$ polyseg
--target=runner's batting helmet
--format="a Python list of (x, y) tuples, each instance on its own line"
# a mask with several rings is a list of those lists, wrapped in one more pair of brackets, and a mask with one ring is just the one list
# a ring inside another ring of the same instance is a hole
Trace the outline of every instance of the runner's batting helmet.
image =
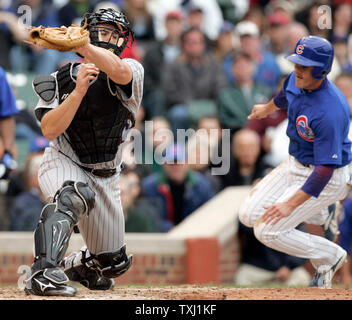
[(294, 53), (285, 58), (296, 64), (307, 66), (313, 66), (312, 75), (314, 79), (320, 80), (324, 78), (330, 72), (334, 56), (334, 49), (331, 43), (327, 40), (321, 37), (317, 36), (308, 36), (300, 39), (297, 44)]
[[(86, 13), (83, 18), (81, 22), (81, 26), (84, 26), (85, 22), (87, 22), (89, 33), (90, 31), (90, 39), (92, 44), (106, 49), (111, 51), (115, 54), (119, 56), (121, 55), (126, 46), (130, 48), (134, 41), (134, 35), (129, 22), (126, 16), (122, 12), (109, 8), (107, 9), (101, 9), (97, 12), (91, 13)], [(99, 24), (105, 24), (103, 23), (116, 25), (117, 29), (113, 32), (117, 32), (119, 36), (119, 40), (116, 44), (109, 42), (105, 42), (100, 40), (99, 35), (99, 27), (96, 26)]]

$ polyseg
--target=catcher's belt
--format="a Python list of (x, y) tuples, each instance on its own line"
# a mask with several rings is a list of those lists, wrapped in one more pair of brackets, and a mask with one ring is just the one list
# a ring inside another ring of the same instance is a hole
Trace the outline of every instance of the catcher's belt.
[(116, 174), (116, 168), (110, 169), (100, 169), (90, 168), (83, 166), (79, 164), (77, 164), (79, 167), (88, 172), (96, 176), (106, 178), (110, 177)]

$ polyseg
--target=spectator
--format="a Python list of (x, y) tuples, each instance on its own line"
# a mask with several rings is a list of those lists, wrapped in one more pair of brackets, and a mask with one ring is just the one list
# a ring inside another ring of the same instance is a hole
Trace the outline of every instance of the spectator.
[(37, 225), (41, 211), (45, 204), (45, 200), (38, 183), (38, 172), (42, 156), (42, 154), (37, 154), (30, 158), (27, 168), (25, 184), (26, 186), (25, 190), (15, 197), (9, 211), (10, 219), (9, 231), (34, 231)]
[(308, 7), (310, 3), (306, 4), (308, 3), (304, 1), (296, 1), (294, 2), (290, 0), (278, 0), (276, 1), (270, 1), (266, 4), (265, 8), (265, 12), (269, 14), (272, 13), (277, 13), (275, 12), (283, 13), (288, 16), (291, 22), (295, 19), (294, 16), (295, 12), (304, 10), (304, 8)]
[(309, 34), (308, 30), (304, 24), (297, 22), (293, 22), (288, 25), (287, 38), (285, 41), (286, 44), (287, 42), (286, 51), (281, 54), (277, 55), (277, 62), (283, 74), (286, 75), (290, 74), (293, 70), (294, 66), (291, 62), (284, 58), (290, 53), (294, 52), (297, 42), (303, 37), (308, 36)]
[(351, 3), (345, 2), (347, 3), (342, 3), (338, 5), (334, 11), (333, 16), (333, 27), (331, 31), (330, 38), (332, 42), (334, 38), (338, 38), (343, 39), (348, 37), (352, 30), (351, 31), (352, 21), (352, 7)]
[(80, 25), (82, 17), (85, 13), (90, 11), (90, 12), (94, 10), (94, 7), (92, 1), (88, 0), (69, 0), (67, 3), (58, 10), (58, 18), (60, 26), (62, 25), (66, 26), (70, 26), (72, 24)]
[(221, 65), (224, 63), (225, 58), (235, 51), (235, 41), (233, 33), (234, 28), (233, 24), (227, 21), (225, 21), (220, 30), (218, 38), (214, 41), (212, 52), (213, 55), (216, 59)]
[[(48, 49), (33, 45), (29, 45), (23, 46), (21, 43), (12, 47), (11, 56), (11, 69), (15, 72), (33, 72), (39, 74), (48, 74), (54, 72), (61, 59), (61, 54), (59, 51)], [(32, 26), (40, 26), (40, 25), (52, 27), (59, 27), (59, 22), (57, 14), (53, 6), (50, 2), (41, 0), (19, 0), (12, 3), (12, 12), (19, 15), (17, 11), (19, 6), (24, 5), (31, 7), (31, 19)]]
[(249, 1), (217, 1), (217, 2), (219, 6), (224, 20), (233, 22), (234, 23), (242, 18), (244, 14), (248, 11), (249, 7)]
[(340, 272), (341, 278), (341, 282), (346, 285), (352, 285), (351, 260), (352, 233), (352, 199), (351, 195), (343, 202), (342, 211), (340, 217), (339, 226), (340, 234), (338, 239), (338, 243), (343, 249), (347, 251), (348, 255), (348, 263), (346, 263), (341, 267)]
[(146, 120), (150, 119), (156, 116), (166, 116), (165, 103), (165, 97), (161, 85), (161, 76), (164, 72), (164, 64), (175, 61), (180, 52), (180, 41), (182, 30), (182, 15), (181, 11), (170, 11), (167, 15), (165, 21), (165, 25), (167, 32), (166, 38), (161, 41), (156, 41), (148, 50), (143, 60), (143, 65), (145, 69), (145, 77), (143, 102), (146, 112)]
[(319, 11), (319, 7), (321, 4), (317, 1), (309, 8), (306, 23), (305, 25), (307, 25), (309, 32), (310, 35), (320, 36), (326, 39), (330, 38), (329, 37), (330, 30), (327, 28), (323, 28), (319, 27), (320, 23), (319, 24), (320, 15)]
[(20, 24), (18, 22), (18, 18), (14, 13), (5, 11), (6, 10), (0, 10), (0, 41), (1, 45), (0, 56), (0, 66), (7, 70), (7, 71), (11, 69), (11, 64), (10, 60), (11, 50), (12, 46), (19, 42), (23, 41), (27, 37), (25, 28)]
[[(259, 135), (261, 139), (261, 155), (264, 162), (267, 166), (271, 167), (275, 167), (288, 157), (288, 146), (289, 142), (286, 134), (287, 116), (287, 111), (280, 109), (273, 113), (267, 117), (262, 119), (252, 119), (247, 122), (245, 128), (256, 131)], [(282, 76), (277, 87), (276, 92), (280, 92), (284, 79), (285, 81), (286, 76)]]
[(19, 113), (15, 116), (16, 126), (16, 139), (25, 139), (29, 141), (30, 141), (35, 138), (39, 135), (41, 135), (41, 129), (33, 115), (32, 111), (25, 107), (26, 108), (20, 109)]
[(158, 208), (156, 203), (149, 199), (141, 197), (141, 182), (137, 173), (133, 171), (128, 171), (121, 174), (119, 183), (121, 195), (121, 202), (125, 218), (125, 232), (160, 232), (160, 217), (157, 216)]
[(201, 6), (194, 4), (192, 0), (191, 0), (187, 2), (187, 3), (184, 7), (186, 14), (186, 25), (188, 29), (193, 28), (201, 30), (203, 32), (207, 50), (211, 47), (211, 42), (208, 35), (206, 31), (205, 18), (203, 10)]
[(331, 37), (331, 43), (333, 44), (335, 53), (335, 57), (341, 69), (341, 72), (352, 72), (352, 64), (350, 60), (348, 48), (348, 40), (346, 36), (339, 37), (335, 35)]
[[(5, 153), (11, 153), (10, 151), (14, 147), (15, 133), (15, 117), (19, 112), (18, 107), (17, 109), (15, 98), (12, 90), (7, 80), (4, 70), (0, 66), (0, 130), (0, 135)], [(3, 158), (4, 154), (0, 154), (1, 158), (0, 162), (4, 160)]]
[(221, 188), (221, 181), (218, 175), (213, 175), (211, 169), (211, 162), (212, 142), (210, 139), (211, 135), (207, 134), (206, 130), (198, 129), (195, 133), (189, 140), (187, 144), (187, 160), (190, 169), (203, 174), (210, 182), (213, 190), (215, 194), (219, 192)]
[[(257, 240), (252, 229), (247, 227), (239, 222), (238, 234), (240, 243), (241, 261), (234, 278), (235, 284), (245, 286), (271, 285), (274, 283), (284, 284), (290, 286), (305, 286), (309, 284), (310, 278), (310, 273), (303, 267), (307, 260), (299, 258), (277, 251), (266, 246)], [(305, 226), (300, 224), (297, 228), (303, 231)]]
[(23, 170), (19, 170), (13, 173), (10, 178), (6, 194), (8, 199), (8, 207), (10, 207), (13, 200), (18, 195), (26, 190), (26, 182), (29, 178), (27, 176), (30, 170), (29, 167), (31, 163), (31, 159), (36, 156), (44, 153), (45, 148), (49, 146), (49, 140), (43, 136), (39, 136), (33, 138), (30, 142), (29, 152), (26, 158), (25, 164)]
[(149, 44), (147, 42), (155, 41), (154, 26), (153, 18), (148, 8), (146, 0), (125, 0), (123, 4), (122, 8), (121, 8), (128, 18), (132, 26), (132, 29), (137, 40), (142, 47)]
[(143, 178), (154, 172), (160, 172), (162, 169), (160, 163), (162, 156), (162, 154), (168, 144), (172, 143), (173, 137), (168, 120), (163, 117), (156, 117), (146, 123), (146, 131), (141, 131), (142, 135), (140, 136), (142, 139), (141, 143), (138, 141), (129, 141), (123, 151), (123, 158), (122, 156), (124, 167), (129, 171), (134, 170)]
[[(253, 21), (243, 21), (238, 23), (235, 29), (235, 33), (239, 36), (240, 42), (240, 51), (250, 56), (255, 63), (254, 81), (259, 84), (262, 84), (270, 87), (272, 91), (274, 91), (281, 75), (281, 71), (276, 61), (276, 57), (271, 53), (262, 49), (261, 46), (261, 40), (258, 27)], [(227, 76), (230, 83), (234, 83), (235, 79), (233, 74), (231, 71), (232, 59), (226, 59), (225, 66)]]
[[(350, 108), (350, 115), (352, 119), (352, 73), (346, 72), (342, 72), (335, 80), (335, 84), (341, 91), (343, 93), (347, 100)], [(352, 139), (352, 123), (351, 121), (350, 128), (348, 137), (351, 141)]]
[(263, 159), (266, 164), (271, 167), (275, 167), (288, 158), (289, 154), (288, 152), (289, 146), (289, 139), (286, 132), (288, 121), (287, 117), (275, 127), (268, 127), (265, 133), (264, 139), (264, 143), (266, 152)]
[(161, 207), (162, 231), (166, 232), (179, 223), (198, 208), (213, 197), (214, 193), (210, 183), (202, 174), (190, 170), (186, 162), (186, 154), (184, 145), (171, 144), (167, 149), (165, 158), (166, 162), (163, 166), (163, 171), (159, 173), (155, 173), (146, 178), (142, 182), (142, 190), (146, 196), (160, 201)]
[[(270, 115), (266, 118), (262, 119), (251, 119), (246, 123), (245, 128), (255, 131), (259, 134), (261, 140), (261, 144), (262, 154), (266, 154), (266, 153), (270, 152), (271, 140), (269, 136), (267, 135), (271, 129), (269, 128), (275, 128), (287, 118), (287, 110), (278, 110)], [(282, 76), (278, 84), (275, 92), (278, 93), (280, 92), (283, 83), (287, 76)]]
[[(216, 116), (205, 116), (200, 119), (198, 123), (197, 129), (205, 131), (207, 134), (208, 141), (209, 143), (211, 160), (215, 159), (214, 154), (217, 153), (216, 156), (221, 156), (222, 148), (222, 129), (219, 118)], [(216, 166), (217, 164), (211, 162), (211, 166)]]
[(6, 192), (7, 185), (7, 181), (14, 168), (14, 159), (17, 155), (17, 150), (15, 142), (15, 133), (16, 129), (15, 116), (19, 111), (17, 108), (14, 96), (5, 74), (4, 70), (0, 66), (0, 137), (1, 141), (0, 148), (0, 161), (2, 169), (0, 175), (0, 187), (2, 192), (0, 196), (0, 230), (7, 230), (8, 226), (8, 215), (6, 211), (6, 199), (2, 193)]
[(265, 165), (260, 157), (260, 139), (258, 134), (254, 131), (246, 129), (241, 129), (234, 134), (232, 140), (230, 170), (226, 175), (221, 176), (222, 184), (222, 189), (230, 186), (251, 185), (266, 175), (268, 167)]
[(269, 40), (268, 45), (266, 49), (276, 55), (283, 53), (287, 53), (287, 46), (288, 30), (290, 22), (289, 17), (285, 14), (281, 12), (274, 12), (268, 16), (267, 20), (268, 26), (266, 32)]
[(206, 0), (208, 1), (200, 0), (167, 0), (169, 1), (161, 0), (154, 0), (148, 2), (148, 6), (151, 10), (153, 16), (154, 22), (154, 28), (157, 40), (162, 40), (166, 36), (166, 32), (164, 24), (165, 18), (168, 12), (176, 10), (183, 10), (187, 15), (189, 3), (192, 6), (198, 6), (202, 10), (204, 18), (204, 22), (203, 24), (204, 30), (207, 36), (210, 40), (216, 39), (221, 26), (223, 22), (223, 17), (217, 0)]
[(263, 35), (265, 30), (266, 24), (266, 15), (264, 11), (264, 8), (260, 6), (253, 6), (249, 8), (249, 9), (245, 14), (242, 19), (237, 22), (240, 22), (241, 20), (245, 21), (249, 21), (253, 22), (257, 25), (259, 32), (260, 35)]
[(251, 111), (253, 104), (262, 103), (269, 100), (272, 93), (270, 88), (262, 84), (257, 83), (254, 79), (255, 67), (255, 63), (249, 55), (244, 53), (239, 53), (233, 58), (232, 69), (232, 73), (235, 79), (236, 79), (235, 84), (223, 90), (220, 94), (218, 99), (219, 117), (223, 128), (229, 128), (233, 131), (240, 129), (247, 123), (247, 118)]
[(343, 72), (336, 78), (334, 82), (337, 87), (339, 88), (346, 98), (348, 102), (350, 107), (351, 114), (352, 116), (352, 73), (350, 72)]
[(165, 150), (167, 145), (173, 142), (171, 130), (171, 126), (169, 122), (166, 118), (162, 117), (156, 117), (152, 119), (153, 129), (152, 136), (147, 137), (147, 146), (152, 150), (153, 156), (153, 172), (161, 172), (162, 168), (160, 162), (160, 161)]
[(216, 0), (205, 1), (199, 0), (188, 0), (182, 1), (182, 5), (187, 17), (187, 28), (197, 28), (201, 30), (204, 34), (208, 44), (210, 40), (214, 40), (218, 37), (219, 31), (223, 22), (223, 17), (219, 6)]
[(166, 65), (162, 77), (163, 89), (166, 95), (166, 101), (167, 105), (170, 109), (169, 114), (170, 121), (172, 125), (175, 134), (177, 129), (184, 129), (189, 128), (192, 121), (197, 123), (199, 119), (207, 113), (212, 114), (216, 112), (215, 100), (220, 92), (226, 85), (226, 79), (221, 67), (212, 56), (206, 53), (205, 39), (203, 33), (198, 29), (188, 29), (183, 34), (181, 38), (182, 50), (180, 55), (177, 60)]

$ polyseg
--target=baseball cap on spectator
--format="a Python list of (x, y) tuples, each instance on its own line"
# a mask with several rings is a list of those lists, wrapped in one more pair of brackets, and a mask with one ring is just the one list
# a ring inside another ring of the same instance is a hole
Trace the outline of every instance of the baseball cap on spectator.
[(235, 31), (240, 37), (242, 36), (246, 36), (246, 35), (258, 37), (259, 35), (259, 29), (257, 25), (254, 22), (250, 21), (243, 21), (239, 23), (238, 23), (235, 29)]
[(202, 12), (203, 14), (203, 9), (198, 5), (197, 5), (192, 2), (191, 2), (185, 6), (185, 11), (189, 14), (195, 12)]
[(43, 136), (39, 136), (33, 139), (32, 140), (30, 144), (30, 150), (29, 150), (31, 153), (38, 152), (43, 150), (47, 147), (49, 146), (49, 140)]
[(165, 152), (165, 156), (164, 158), (167, 163), (173, 163), (180, 162), (184, 163), (186, 160), (186, 150), (184, 145), (183, 144), (179, 144), (175, 143), (168, 146), (167, 147)]
[(274, 12), (268, 16), (268, 22), (270, 26), (276, 26), (285, 25), (289, 24), (290, 21), (288, 16), (285, 13), (281, 12)]
[(232, 32), (234, 30), (234, 26), (231, 22), (227, 21), (224, 21), (224, 22), (221, 27), (219, 32), (220, 34), (228, 32)]
[(181, 20), (182, 18), (182, 12), (178, 10), (172, 10), (174, 11), (169, 11), (166, 16), (165, 20), (172, 19)]

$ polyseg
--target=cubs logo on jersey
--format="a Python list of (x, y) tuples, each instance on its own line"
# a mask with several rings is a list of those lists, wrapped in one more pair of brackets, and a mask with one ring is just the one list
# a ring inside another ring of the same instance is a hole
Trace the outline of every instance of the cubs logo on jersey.
[(296, 122), (296, 128), (299, 135), (301, 137), (305, 140), (311, 142), (315, 141), (314, 140), (314, 134), (312, 130), (308, 125), (308, 120), (306, 116), (305, 115), (301, 115), (297, 117)]

